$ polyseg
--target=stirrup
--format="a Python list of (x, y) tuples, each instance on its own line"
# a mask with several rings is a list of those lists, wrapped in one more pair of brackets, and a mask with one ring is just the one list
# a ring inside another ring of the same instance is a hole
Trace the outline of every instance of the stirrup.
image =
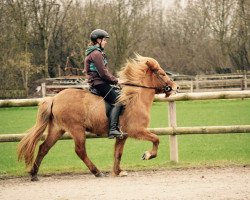
[(114, 139), (115, 138), (122, 139), (127, 136), (127, 133), (124, 133), (120, 130), (119, 132), (118, 130), (113, 132), (117, 132), (120, 134), (110, 134), (108, 135), (108, 139)]

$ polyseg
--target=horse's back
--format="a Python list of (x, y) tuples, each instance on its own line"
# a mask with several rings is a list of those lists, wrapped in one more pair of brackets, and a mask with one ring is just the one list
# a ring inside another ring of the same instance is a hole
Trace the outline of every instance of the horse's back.
[(90, 131), (96, 133), (102, 133), (104, 129), (106, 133), (107, 125), (107, 118), (105, 112), (105, 105), (103, 100), (101, 97), (91, 94), (89, 91), (81, 89), (66, 89), (54, 96), (53, 103), (52, 112), (55, 119), (60, 125), (67, 126), (81, 126)]

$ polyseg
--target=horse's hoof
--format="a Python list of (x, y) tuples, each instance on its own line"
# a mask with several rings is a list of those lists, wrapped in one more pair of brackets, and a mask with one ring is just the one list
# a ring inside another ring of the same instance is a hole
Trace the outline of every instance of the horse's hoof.
[(38, 176), (32, 176), (31, 179), (31, 181), (36, 182), (34, 181), (38, 181), (40, 180), (36, 177)]
[(128, 172), (126, 171), (121, 171), (118, 176), (120, 177), (124, 177), (128, 176)]
[(95, 173), (95, 177), (102, 178), (102, 177), (106, 177), (106, 175), (104, 173), (100, 172), (96, 174)]
[(142, 156), (141, 159), (144, 160), (149, 160), (151, 158), (151, 154), (149, 152), (145, 152)]

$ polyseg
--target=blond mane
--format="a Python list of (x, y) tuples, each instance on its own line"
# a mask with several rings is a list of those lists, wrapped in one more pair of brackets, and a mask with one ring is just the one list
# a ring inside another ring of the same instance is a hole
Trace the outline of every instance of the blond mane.
[[(143, 85), (143, 79), (144, 81), (147, 74), (146, 73), (150, 67), (146, 64), (148, 61), (152, 63), (156, 63), (159, 65), (156, 60), (152, 58), (140, 56), (141, 55), (136, 54), (136, 57), (132, 59), (127, 60), (127, 61), (124, 66), (118, 74), (120, 79), (122, 83), (138, 85)], [(136, 87), (123, 87), (118, 101), (124, 105), (127, 105), (128, 103), (132, 103), (137, 100), (140, 94), (140, 88)]]

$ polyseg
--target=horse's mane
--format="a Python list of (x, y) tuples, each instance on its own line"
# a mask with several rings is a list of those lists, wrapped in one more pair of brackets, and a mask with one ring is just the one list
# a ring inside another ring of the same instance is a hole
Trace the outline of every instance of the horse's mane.
[[(142, 85), (142, 83), (146, 76), (146, 73), (148, 69), (146, 62), (150, 60), (155, 60), (151, 58), (147, 57), (139, 56), (141, 55), (136, 54), (136, 57), (132, 59), (128, 59), (124, 66), (118, 74), (120, 79), (121, 79), (122, 83), (138, 85)], [(123, 87), (118, 101), (124, 105), (126, 105), (135, 101), (138, 99), (141, 90), (137, 87)]]

